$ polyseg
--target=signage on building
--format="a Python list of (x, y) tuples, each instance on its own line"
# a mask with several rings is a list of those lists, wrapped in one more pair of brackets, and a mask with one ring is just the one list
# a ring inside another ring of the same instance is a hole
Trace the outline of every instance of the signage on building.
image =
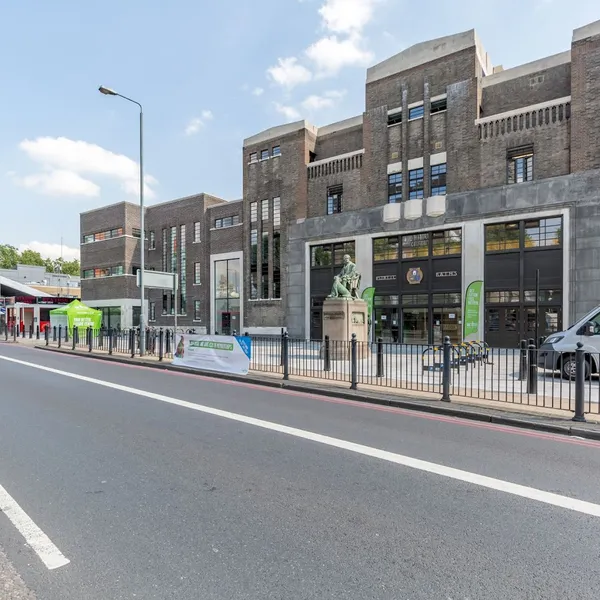
[(323, 318), (328, 320), (337, 319), (342, 319), (346, 316), (344, 312), (324, 312), (323, 314)]
[(463, 328), (463, 337), (465, 338), (472, 335), (477, 335), (479, 332), (481, 299), (482, 293), (483, 281), (472, 281), (468, 287), (465, 296), (465, 304)]
[(397, 275), (384, 275), (380, 276), (376, 276), (375, 280), (378, 281), (395, 281), (397, 277), (395, 276)]
[(47, 305), (63, 305), (70, 304), (75, 299), (71, 297), (56, 297), (52, 296), (46, 297), (18, 296), (14, 298), (16, 303), (30, 304)]
[(407, 273), (406, 278), (408, 283), (412, 285), (420, 284), (423, 279), (423, 272), (421, 268), (410, 268)]
[(458, 276), (458, 275), (457, 271), (446, 271), (444, 272), (436, 272), (436, 278), (456, 277)]
[(248, 374), (251, 355), (251, 338), (240, 336), (216, 336), (185, 334), (177, 334), (176, 349), (172, 365), (181, 366), (197, 369), (244, 375)]

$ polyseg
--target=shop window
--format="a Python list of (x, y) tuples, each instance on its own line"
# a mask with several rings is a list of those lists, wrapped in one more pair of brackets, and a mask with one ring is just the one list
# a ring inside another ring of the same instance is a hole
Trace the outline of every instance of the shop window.
[(332, 265), (332, 250), (331, 245), (325, 245), (323, 246), (313, 246), (311, 249), (311, 267), (324, 267)]
[(376, 295), (374, 299), (374, 306), (397, 306), (399, 303), (399, 295)]
[(388, 261), (393, 260), (398, 260), (399, 256), (399, 239), (396, 235), (395, 237), (377, 238), (373, 240), (373, 258), (374, 262)]
[(488, 291), (485, 295), (486, 303), (492, 304), (497, 303), (518, 303), (520, 300), (520, 295), (519, 291)]
[(429, 233), (421, 233), (410, 235), (402, 236), (402, 258), (404, 259), (425, 258), (429, 256)]
[[(549, 303), (562, 304), (562, 290), (539, 290), (539, 303)], [(535, 290), (528, 290), (524, 292), (524, 301), (527, 303), (535, 303), (536, 298)]]
[(526, 248), (539, 247), (560, 246), (562, 235), (562, 217), (549, 218), (525, 221), (525, 231), (524, 242)]
[(438, 293), (432, 295), (432, 302), (434, 306), (461, 305), (461, 293)]
[(491, 225), (487, 225), (485, 229), (486, 245), (486, 251), (491, 252), (498, 251), (517, 250), (520, 246), (520, 231), (519, 222), (513, 223), (504, 223)]
[(427, 294), (402, 294), (402, 305), (428, 305), (429, 298)]
[(343, 265), (343, 258), (345, 255), (349, 255), (352, 262), (355, 262), (355, 242), (343, 242), (345, 243), (334, 244), (334, 265), (339, 266)]
[(451, 230), (433, 232), (432, 236), (433, 240), (433, 256), (444, 256), (461, 254), (462, 248), (462, 229), (455, 229)]

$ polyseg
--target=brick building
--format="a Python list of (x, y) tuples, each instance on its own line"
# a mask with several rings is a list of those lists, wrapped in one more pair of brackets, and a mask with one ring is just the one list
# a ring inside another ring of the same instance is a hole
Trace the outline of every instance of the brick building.
[[(600, 21), (573, 31), (571, 50), (510, 69), (494, 66), (474, 30), (420, 43), (368, 69), (364, 113), (319, 129), (303, 121), (272, 128), (243, 141), (243, 199), (233, 203), (202, 195), (148, 208), (149, 243), (148, 264), (158, 270), (171, 270), (172, 235), (185, 228), (185, 312), (182, 322), (199, 324), (211, 331), (245, 330), (275, 334), (284, 326), (295, 336), (321, 337), (321, 306), (345, 252), (351, 254), (362, 274), (362, 287), (375, 286), (375, 334), (406, 342), (437, 342), (446, 334), (459, 341), (463, 334), (462, 314), (466, 289), (474, 281), (483, 281), (485, 292), (474, 337), (484, 338), (493, 345), (510, 346), (539, 330), (540, 336), (562, 327), (600, 303), (600, 235), (600, 122), (597, 117), (600, 85)], [(149, 292), (149, 310), (157, 324), (167, 324), (172, 307), (168, 294)], [(83, 281), (83, 298), (87, 291), (110, 297), (111, 282)], [(91, 231), (86, 216), (93, 214), (107, 223), (116, 206), (82, 215), (82, 236)], [(122, 241), (124, 277), (136, 267)], [(82, 252), (82, 270), (93, 268), (91, 249)], [(124, 236), (136, 240), (124, 208)], [(197, 242), (190, 241), (197, 225), (202, 233)], [(539, 311), (535, 299), (536, 275), (539, 279)]]

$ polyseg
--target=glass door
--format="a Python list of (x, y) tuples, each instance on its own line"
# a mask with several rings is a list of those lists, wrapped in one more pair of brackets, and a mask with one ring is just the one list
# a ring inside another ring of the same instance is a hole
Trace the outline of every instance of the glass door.
[(428, 308), (402, 308), (402, 343), (411, 344), (429, 344)]
[(392, 343), (398, 343), (399, 339), (399, 323), (398, 308), (396, 307), (384, 308), (386, 307), (375, 308), (375, 338), (376, 340), (380, 338), (385, 342)]
[(447, 335), (452, 344), (458, 344), (462, 342), (461, 327), (462, 320), (461, 318), (462, 312), (460, 307), (440, 307), (433, 308), (432, 323), (433, 335), (432, 337), (434, 345), (441, 345)]

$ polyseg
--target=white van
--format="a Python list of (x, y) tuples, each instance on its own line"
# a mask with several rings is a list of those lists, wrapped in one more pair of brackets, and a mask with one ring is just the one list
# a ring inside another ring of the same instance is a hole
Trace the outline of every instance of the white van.
[(538, 368), (555, 371), (559, 370), (566, 379), (575, 379), (575, 353), (578, 341), (583, 343), (583, 348), (587, 353), (585, 374), (586, 380), (594, 373), (600, 373), (600, 305), (579, 320), (565, 331), (555, 333), (545, 339), (539, 350), (538, 357)]

